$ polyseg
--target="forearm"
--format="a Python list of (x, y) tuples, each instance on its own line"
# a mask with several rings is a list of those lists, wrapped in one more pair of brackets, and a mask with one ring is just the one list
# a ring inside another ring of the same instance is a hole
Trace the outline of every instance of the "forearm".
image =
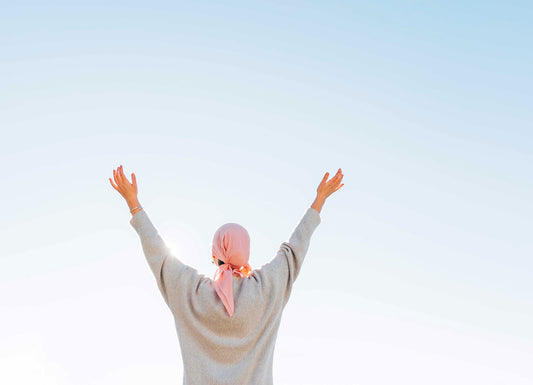
[[(137, 212), (141, 210), (139, 207), (142, 205), (140, 204), (137, 196), (132, 196), (131, 198), (127, 198), (126, 201), (132, 215), (132, 216)], [(131, 212), (132, 209), (136, 209), (132, 211)]]
[(322, 195), (318, 194), (317, 195), (311, 206), (311, 208), (315, 209), (316, 210), (320, 213), (324, 203), (326, 199), (326, 197)]

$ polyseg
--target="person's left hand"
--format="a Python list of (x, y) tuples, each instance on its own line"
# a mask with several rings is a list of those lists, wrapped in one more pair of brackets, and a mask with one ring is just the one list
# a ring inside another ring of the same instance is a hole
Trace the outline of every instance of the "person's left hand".
[(116, 169), (118, 170), (113, 170), (114, 179), (115, 183), (113, 183), (113, 179), (109, 178), (112, 186), (116, 190), (128, 201), (132, 199), (136, 199), (138, 192), (136, 178), (134, 173), (131, 174), (132, 182), (131, 184), (123, 172), (122, 164)]

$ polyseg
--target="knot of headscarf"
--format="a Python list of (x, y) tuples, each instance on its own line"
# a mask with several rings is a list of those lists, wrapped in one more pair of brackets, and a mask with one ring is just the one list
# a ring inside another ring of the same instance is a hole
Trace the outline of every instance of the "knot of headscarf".
[(234, 314), (234, 306), (232, 286), (232, 276), (246, 277), (252, 274), (252, 268), (248, 263), (250, 251), (250, 240), (249, 235), (245, 228), (235, 223), (226, 223), (217, 230), (214, 236), (212, 244), (212, 255), (225, 263), (219, 266), (215, 273), (213, 281), (216, 292), (223, 303), (230, 316)]

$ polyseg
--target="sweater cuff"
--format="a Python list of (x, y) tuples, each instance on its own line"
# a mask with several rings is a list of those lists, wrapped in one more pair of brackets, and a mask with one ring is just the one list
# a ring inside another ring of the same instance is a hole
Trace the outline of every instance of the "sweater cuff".
[(129, 222), (131, 226), (135, 229), (138, 234), (142, 231), (140, 230), (148, 231), (152, 229), (153, 227), (149, 218), (144, 208), (143, 209), (136, 212), (131, 218)]

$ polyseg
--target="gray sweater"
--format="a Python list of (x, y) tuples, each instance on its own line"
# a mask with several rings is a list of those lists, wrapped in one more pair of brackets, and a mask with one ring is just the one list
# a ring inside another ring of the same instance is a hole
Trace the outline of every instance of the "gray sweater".
[(145, 257), (155, 277), (159, 289), (173, 316), (183, 358), (183, 385), (273, 385), (273, 354), (283, 309), (288, 301), (294, 281), (298, 275), (309, 246), (311, 236), (321, 219), (317, 210), (308, 208), (287, 242), (281, 243), (280, 249), (271, 261), (256, 270), (247, 278), (232, 276), (235, 311), (233, 317), (229, 316), (214, 288), (212, 279), (204, 276), (172, 255), (144, 209), (137, 212), (131, 218), (130, 223), (139, 235)]

